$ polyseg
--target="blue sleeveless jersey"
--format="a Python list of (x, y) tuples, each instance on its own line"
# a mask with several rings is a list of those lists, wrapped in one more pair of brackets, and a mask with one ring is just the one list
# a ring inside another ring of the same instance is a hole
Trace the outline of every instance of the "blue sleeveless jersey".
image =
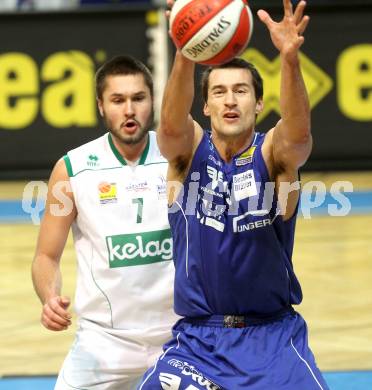
[(174, 260), (176, 268), (175, 287), (175, 310), (177, 314), (187, 317), (209, 316), (214, 314), (253, 315), (263, 315), (276, 312), (291, 304), (299, 304), (302, 299), (301, 288), (293, 270), (292, 256), (296, 215), (283, 222), (273, 184), (270, 179), (262, 154), (262, 145), (266, 134), (255, 133), (252, 145), (227, 163), (222, 160), (212, 142), (209, 134), (205, 133), (195, 153), (190, 170), (185, 180), (183, 189), (169, 211), (169, 220), (173, 235), (174, 245)]

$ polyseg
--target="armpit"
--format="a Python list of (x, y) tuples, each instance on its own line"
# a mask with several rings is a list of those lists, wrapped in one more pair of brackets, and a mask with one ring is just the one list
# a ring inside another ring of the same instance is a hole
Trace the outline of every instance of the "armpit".
[(179, 156), (174, 160), (172, 166), (173, 164), (174, 168), (179, 176), (183, 176), (189, 165), (189, 161), (186, 157), (182, 156)]

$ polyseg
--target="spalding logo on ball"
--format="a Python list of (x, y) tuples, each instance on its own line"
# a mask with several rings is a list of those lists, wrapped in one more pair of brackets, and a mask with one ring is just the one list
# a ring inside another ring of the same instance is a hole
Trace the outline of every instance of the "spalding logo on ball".
[(184, 56), (195, 62), (208, 65), (215, 65), (224, 63), (229, 61), (242, 53), (251, 38), (253, 27), (253, 16), (245, 0), (177, 0), (172, 9), (170, 16), (170, 29), (172, 38), (177, 48), (181, 50)]

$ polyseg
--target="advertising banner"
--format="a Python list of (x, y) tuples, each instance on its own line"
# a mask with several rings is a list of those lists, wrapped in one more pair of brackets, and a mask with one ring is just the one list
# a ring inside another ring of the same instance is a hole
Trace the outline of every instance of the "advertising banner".
[[(304, 78), (308, 90), (312, 114), (312, 129), (314, 140), (313, 153), (305, 169), (372, 169), (372, 6), (334, 7), (312, 7), (310, 0), (307, 12), (310, 16), (310, 23), (305, 34), (305, 42), (301, 50), (301, 60)], [(250, 44), (242, 56), (257, 66), (264, 80), (264, 110), (258, 119), (257, 130), (265, 132), (274, 126), (279, 118), (280, 65), (278, 52), (273, 46), (265, 26), (255, 17), (254, 31)], [(202, 114), (202, 102), (199, 85), (197, 87), (199, 94), (193, 108), (193, 114), (206, 127), (210, 126), (207, 120)], [(268, 10), (275, 20), (280, 20), (282, 16), (281, 2), (277, 2), (279, 6)], [(253, 4), (252, 10), (257, 11), (257, 5)]]
[(69, 150), (102, 134), (105, 130), (97, 114), (94, 84), (94, 76), (97, 69), (105, 60), (119, 54), (130, 54), (147, 63), (148, 57), (147, 18), (148, 14), (146, 10), (138, 11), (112, 12), (40, 13), (4, 14), (0, 17), (0, 171), (3, 176), (15, 177), (48, 176), (53, 164)]
[[(82, 12), (0, 14), (0, 178), (47, 177), (55, 162), (69, 150), (102, 134), (105, 129), (97, 114), (94, 86), (94, 75), (98, 67), (107, 59), (118, 54), (131, 54), (149, 65), (155, 75), (155, 94), (158, 101), (166, 78), (168, 63), (165, 24), (160, 44), (154, 44), (154, 38), (161, 35), (159, 30), (153, 31), (152, 26), (157, 23), (156, 12), (145, 7), (141, 10)], [(358, 2), (352, 6), (317, 6), (309, 2), (308, 13), (311, 18), (301, 53), (302, 68), (312, 110), (312, 128), (314, 139), (313, 153), (305, 169), (372, 169), (372, 6)], [(266, 131), (273, 127), (279, 118), (280, 63), (278, 53), (272, 44), (266, 28), (255, 15), (253, 37), (243, 57), (255, 64), (264, 78), (264, 112), (258, 117), (257, 131)], [(199, 80), (195, 80), (197, 92), (193, 110), (194, 117), (205, 127), (209, 127), (208, 120), (202, 114), (203, 103), (200, 94)], [(266, 8), (277, 21), (282, 18), (282, 8), (280, 0), (277, 5)], [(252, 2), (253, 14), (259, 7)], [(156, 102), (156, 112), (160, 105)]]

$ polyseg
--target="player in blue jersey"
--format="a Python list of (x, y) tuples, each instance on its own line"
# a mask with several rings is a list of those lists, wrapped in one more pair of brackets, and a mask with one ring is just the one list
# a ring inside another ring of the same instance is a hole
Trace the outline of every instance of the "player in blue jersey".
[(160, 149), (169, 162), (168, 172), (170, 209), (169, 216), (174, 242), (174, 258), (176, 269), (175, 292), (175, 312), (183, 317), (174, 327), (172, 340), (164, 346), (164, 353), (153, 368), (146, 373), (139, 389), (280, 390), (328, 390), (309, 347), (305, 320), (291, 307), (302, 300), (301, 288), (293, 270), (292, 257), (295, 223), (299, 198), (298, 170), (308, 159), (312, 146), (309, 102), (301, 72), (298, 54), (309, 19), (304, 13), (305, 2), (301, 1), (294, 11), (290, 0), (284, 0), (284, 18), (278, 23), (274, 22), (266, 11), (258, 11), (259, 18), (267, 26), (274, 46), (279, 50), (281, 62), (280, 121), (264, 135), (255, 131), (256, 116), (263, 110), (263, 92), (262, 79), (252, 64), (238, 58), (226, 64), (206, 69), (203, 76), (204, 112), (211, 119), (211, 134), (205, 133), (189, 114), (194, 96), (194, 64), (177, 52), (171, 74), (164, 94), (158, 138)]

